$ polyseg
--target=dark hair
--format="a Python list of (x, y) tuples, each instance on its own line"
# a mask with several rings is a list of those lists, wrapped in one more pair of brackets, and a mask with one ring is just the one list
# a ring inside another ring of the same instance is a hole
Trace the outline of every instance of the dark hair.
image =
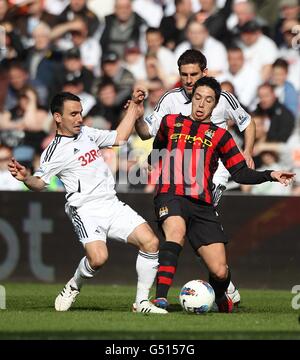
[(203, 71), (205, 70), (207, 66), (207, 62), (206, 58), (203, 53), (199, 51), (194, 49), (189, 49), (191, 50), (187, 50), (182, 54), (181, 55), (178, 60), (177, 63), (179, 70), (182, 65), (193, 64), (198, 64), (202, 72)]
[(67, 101), (75, 101), (80, 102), (80, 98), (77, 96), (71, 93), (67, 92), (63, 92), (56, 94), (52, 99), (50, 106), (50, 108), (52, 115), (56, 112), (62, 115), (63, 114), (63, 110), (64, 102)]
[(235, 45), (230, 45), (232, 46), (227, 47), (227, 52), (231, 51), (232, 52), (242, 52), (242, 50), (239, 46)]
[(202, 86), (206, 86), (214, 90), (216, 100), (216, 104), (218, 103), (221, 93), (221, 87), (219, 83), (215, 78), (205, 76), (195, 82), (193, 89), (192, 96), (193, 97), (195, 92), (198, 87)]
[(162, 35), (162, 33), (160, 29), (158, 28), (152, 27), (148, 27), (146, 31), (146, 36), (147, 34), (160, 33), (158, 34)]
[(275, 90), (275, 85), (272, 84), (268, 82), (265, 82), (260, 85), (258, 87), (257, 91), (258, 91), (262, 88), (266, 87), (270, 89), (274, 94)]
[(118, 88), (117, 90), (117, 85), (115, 83), (111, 78), (104, 76), (100, 83), (98, 84), (97, 89), (97, 93), (98, 95), (100, 91), (102, 91), (105, 87), (109, 86), (113, 87), (116, 92), (117, 92)]
[(279, 58), (272, 64), (272, 68), (278, 67), (283, 68), (287, 73), (288, 71), (288, 69), (289, 65), (287, 61), (286, 60), (282, 58)]

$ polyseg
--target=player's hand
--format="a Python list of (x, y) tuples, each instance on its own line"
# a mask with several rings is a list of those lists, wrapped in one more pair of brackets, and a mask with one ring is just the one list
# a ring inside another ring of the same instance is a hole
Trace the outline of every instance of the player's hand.
[(25, 181), (27, 176), (27, 169), (18, 162), (13, 158), (12, 158), (10, 162), (8, 164), (8, 169), (12, 175), (14, 177), (18, 180), (21, 181)]
[(285, 186), (287, 186), (291, 184), (294, 181), (295, 177), (296, 174), (291, 172), (281, 171), (272, 171), (271, 173), (271, 177), (275, 180), (276, 180)]
[(136, 104), (140, 104), (144, 101), (147, 96), (147, 91), (146, 89), (141, 87), (138, 87), (134, 89), (132, 96), (132, 102), (134, 102)]
[(246, 161), (247, 166), (252, 169), (255, 169), (255, 165), (251, 154), (249, 152), (245, 151), (244, 150), (243, 155)]

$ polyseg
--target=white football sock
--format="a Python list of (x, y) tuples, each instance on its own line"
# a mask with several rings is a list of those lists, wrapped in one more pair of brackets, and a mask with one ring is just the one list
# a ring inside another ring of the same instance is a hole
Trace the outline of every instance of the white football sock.
[(154, 253), (147, 253), (139, 251), (137, 258), (136, 265), (136, 269), (138, 278), (137, 287), (136, 299), (136, 303), (138, 303), (149, 298), (149, 293), (157, 274), (157, 269), (159, 264), (158, 261), (158, 252)]
[(80, 289), (85, 281), (90, 278), (93, 278), (97, 271), (91, 268), (91, 267), (87, 258), (88, 257), (83, 257), (80, 262), (76, 270), (73, 278), (72, 285), (73, 286), (80, 290)]

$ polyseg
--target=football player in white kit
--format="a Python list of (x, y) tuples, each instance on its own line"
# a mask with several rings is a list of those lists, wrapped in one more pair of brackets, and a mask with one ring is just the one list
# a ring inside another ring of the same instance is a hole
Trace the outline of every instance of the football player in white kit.
[[(164, 116), (168, 114), (181, 114), (188, 116), (191, 112), (191, 96), (194, 84), (199, 79), (208, 74), (206, 57), (198, 50), (191, 49), (184, 52), (178, 59), (178, 66), (182, 87), (173, 89), (167, 92), (161, 97), (152, 114), (144, 118), (140, 118), (136, 123), (136, 130), (140, 137), (145, 140), (155, 136), (160, 126), (161, 121)], [(243, 154), (249, 168), (254, 168), (254, 163), (252, 157), (252, 153), (255, 137), (255, 125), (250, 116), (241, 106), (236, 98), (228, 92), (222, 91), (220, 99), (212, 114), (211, 121), (221, 128), (227, 128), (227, 120), (231, 119), (235, 121), (240, 131), (245, 131), (245, 144)], [(229, 173), (220, 160), (219, 165), (213, 179), (214, 186), (213, 195), (214, 206), (217, 206), (228, 181)], [(240, 294), (233, 284), (230, 282), (227, 293), (235, 304), (240, 303)]]
[(11, 173), (15, 178), (23, 182), (31, 190), (42, 191), (49, 182), (52, 176), (56, 175), (64, 184), (66, 191), (66, 204), (65, 209), (72, 222), (78, 237), (85, 249), (85, 255), (78, 265), (74, 275), (55, 300), (55, 310), (60, 311), (67, 311), (75, 300), (84, 282), (94, 277), (99, 268), (103, 266), (108, 257), (106, 242), (107, 237), (132, 244), (139, 249), (136, 264), (138, 278), (136, 298), (136, 312), (166, 314), (167, 311), (157, 307), (149, 301), (149, 292), (157, 274), (159, 241), (146, 221), (127, 205), (117, 199), (114, 187), (115, 183), (112, 173), (100, 154), (99, 149), (105, 147), (122, 144), (127, 140), (131, 133), (137, 118), (143, 115), (143, 107), (144, 91), (136, 89), (133, 94), (127, 113), (115, 131), (101, 130), (83, 126), (82, 109), (80, 98), (70, 93), (58, 93), (51, 102), (51, 111), (57, 126), (57, 132), (55, 138), (41, 155), (40, 167), (33, 176), (28, 173), (26, 169), (13, 158), (8, 166)]

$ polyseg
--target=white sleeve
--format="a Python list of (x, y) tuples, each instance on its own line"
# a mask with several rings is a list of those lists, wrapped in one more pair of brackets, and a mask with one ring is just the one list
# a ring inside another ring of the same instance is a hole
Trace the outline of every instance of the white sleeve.
[(62, 169), (64, 164), (64, 162), (56, 158), (52, 158), (50, 162), (43, 162), (41, 159), (40, 167), (35, 171), (34, 176), (41, 178), (48, 186), (52, 177), (57, 175)]
[(87, 127), (86, 126), (85, 131), (87, 131), (89, 135), (93, 137), (93, 139), (100, 148), (105, 147), (113, 146), (115, 143), (117, 135), (117, 131), (115, 130), (101, 130), (93, 128), (89, 128)]
[(165, 93), (160, 99), (155, 108), (153, 113), (144, 118), (144, 120), (148, 126), (149, 132), (152, 137), (155, 137), (159, 129), (161, 121), (164, 116), (168, 114), (174, 113), (174, 108), (173, 111), (172, 111), (168, 97), (167, 97)]
[(234, 120), (238, 127), (240, 131), (241, 132), (242, 132), (247, 128), (251, 121), (251, 117), (243, 108), (238, 101), (235, 96), (234, 96), (230, 93), (223, 91), (221, 96), (224, 96), (226, 105), (225, 112), (226, 116), (226, 120), (230, 119)]

